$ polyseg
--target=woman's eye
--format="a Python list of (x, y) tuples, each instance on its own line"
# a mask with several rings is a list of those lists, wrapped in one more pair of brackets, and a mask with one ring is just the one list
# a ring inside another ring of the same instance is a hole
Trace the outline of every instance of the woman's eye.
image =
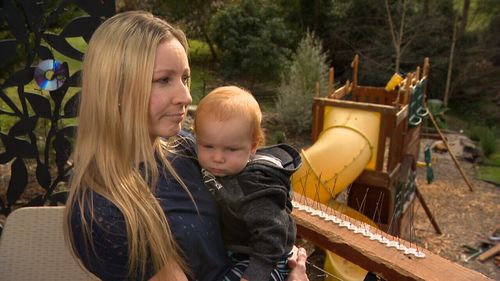
[(165, 77), (163, 78), (162, 78), (158, 80), (157, 81), (162, 84), (168, 84), (170, 82), (170, 78), (169, 77)]
[(183, 75), (182, 80), (184, 85), (188, 86), (190, 85), (191, 77), (188, 75), (184, 76)]

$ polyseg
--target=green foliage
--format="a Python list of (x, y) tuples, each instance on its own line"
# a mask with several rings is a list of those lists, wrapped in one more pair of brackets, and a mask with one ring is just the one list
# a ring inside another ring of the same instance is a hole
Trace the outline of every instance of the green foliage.
[[(429, 99), (427, 103), (427, 107), (429, 111), (432, 115), (436, 121), (437, 124), (440, 129), (444, 129), (447, 127), (446, 123), (445, 114), (447, 110), (449, 109), (443, 106), (443, 102), (441, 100), (433, 99)], [(433, 126), (431, 122), (427, 122), (427, 127)]]
[(243, 0), (239, 3), (233, 4), (218, 12), (212, 21), (211, 32), (212, 37), (219, 50), (222, 73), (228, 78), (239, 77), (247, 77), (252, 84), (257, 80), (269, 81), (278, 80), (282, 64), (290, 53), (290, 42), (289, 33), (277, 7), (271, 1), (261, 1)]
[(210, 51), (209, 47), (207, 43), (199, 40), (189, 39), (189, 60), (190, 64), (200, 64), (207, 63), (210, 59)]
[[(491, 155), (488, 159), (485, 159), (484, 164), (488, 166), (495, 166), (500, 168), (500, 142), (497, 142), (497, 147), (496, 152)], [(499, 175), (500, 177), (500, 172)]]
[(485, 134), (482, 132), (485, 130), (487, 130), (487, 127), (483, 126), (479, 126), (475, 125), (477, 126), (472, 126), (472, 127), (468, 132), (469, 138), (474, 141), (479, 142), (481, 138), (481, 135)]
[(277, 144), (286, 142), (286, 136), (284, 132), (280, 130), (276, 131), (275, 131), (272, 136), (270, 145), (273, 144)]
[(316, 93), (316, 83), (319, 83), (324, 95), (326, 92), (328, 66), (327, 59), (327, 55), (324, 51), (320, 40), (315, 37), (314, 34), (307, 33), (300, 43), (294, 56), (289, 66), (284, 72), (281, 79), (281, 83), (277, 92), (276, 112), (281, 123), (292, 132), (297, 133), (302, 133), (310, 130), (312, 122), (312, 115), (311, 111), (313, 99)]
[(487, 159), (496, 152), (497, 148), (497, 137), (498, 133), (495, 127), (489, 127), (481, 125), (478, 125), (471, 128), (470, 137), (473, 140), (478, 141), (482, 149), (484, 155)]
[(191, 81), (190, 92), (193, 100), (193, 104), (197, 104), (203, 96), (204, 96), (210, 91), (214, 84), (217, 79), (217, 74), (213, 72), (213, 70), (205, 68), (199, 65), (191, 65)]
[[(30, 32), (27, 34), (27, 38), (25, 42), (16, 42), (16, 54), (10, 58), (4, 66), (0, 70), (0, 81), (17, 70), (24, 67), (23, 62), (24, 58), (30, 57), (30, 53), (37, 43), (40, 38), (35, 38), (34, 34)], [(62, 29), (65, 26), (75, 18), (86, 14), (77, 6), (73, 4), (70, 4), (65, 7), (65, 11), (58, 16), (57, 19), (51, 19), (43, 23), (48, 25), (47, 30), (52, 32), (59, 33)], [(1, 18), (0, 23), (0, 40), (11, 39), (15, 37), (9, 29), (8, 22)], [(60, 3), (61, 1), (54, 0), (46, 1), (45, 17), (48, 17), (48, 14), (54, 11)], [(13, 5), (19, 8), (23, 6), (20, 1), (14, 1)], [(24, 13), (21, 19), (24, 22), (29, 22)]]
[(496, 152), (497, 146), (497, 141), (495, 132), (493, 130), (489, 130), (484, 132), (485, 133), (481, 136), (480, 143), (481, 147), (486, 158), (487, 157), (488, 158)]
[(494, 183), (498, 186), (500, 186), (500, 142), (497, 141), (497, 146), (495, 152), (491, 154), (489, 158), (484, 160), (484, 165), (479, 166), (479, 170), (478, 177), (479, 179)]
[(210, 66), (211, 62), (211, 54), (207, 43), (199, 40), (189, 40), (189, 59), (191, 70), (191, 85), (190, 89), (191, 95), (193, 99), (193, 104), (197, 104), (202, 97), (206, 94), (209, 89), (209, 84), (213, 84), (216, 79), (216, 74)]
[(308, 30), (313, 31), (319, 38), (327, 38), (332, 32), (332, 22), (336, 16), (334, 14), (338, 8), (343, 9), (345, 0), (338, 1), (326, 0), (305, 1), (303, 0), (275, 0), (274, 2), (279, 6), (283, 13), (286, 24), (291, 29), (297, 34), (297, 42), (301, 39), (299, 36)]

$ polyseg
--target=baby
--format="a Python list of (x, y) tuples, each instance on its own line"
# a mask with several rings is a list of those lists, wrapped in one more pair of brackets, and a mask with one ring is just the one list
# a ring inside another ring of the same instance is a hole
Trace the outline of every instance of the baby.
[(293, 147), (283, 144), (258, 148), (264, 141), (264, 133), (261, 127), (262, 115), (259, 105), (252, 94), (236, 86), (227, 86), (215, 89), (201, 100), (197, 108), (194, 128), (197, 144), (197, 156), (203, 171), (205, 184), (215, 197), (220, 209), (222, 221), (222, 227), (225, 243), (235, 264), (240, 266), (242, 279), (254, 281), (263, 280), (285, 280), (288, 273), (286, 263), (295, 241), (296, 233), (296, 226), (290, 214), (292, 210), (290, 194), (290, 176), (301, 164), (300, 154)]

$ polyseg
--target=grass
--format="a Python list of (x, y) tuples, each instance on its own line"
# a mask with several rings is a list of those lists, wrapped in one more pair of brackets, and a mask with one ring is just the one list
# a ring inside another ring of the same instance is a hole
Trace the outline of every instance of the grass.
[(209, 69), (199, 65), (191, 64), (191, 72), (192, 74), (190, 91), (193, 99), (193, 104), (197, 104), (203, 96), (205, 96), (211, 90), (212, 86), (217, 80), (216, 75)]
[(492, 166), (481, 166), (478, 173), (477, 177), (481, 180), (493, 183), (498, 186), (500, 186), (500, 167)]
[(485, 159), (484, 164), (479, 167), (479, 171), (477, 177), (482, 180), (496, 184), (498, 186), (500, 186), (500, 146), (497, 141), (497, 148), (496, 152), (492, 154), (489, 158)]
[(189, 58), (191, 70), (192, 77), (191, 82), (191, 93), (193, 100), (193, 104), (197, 104), (201, 98), (205, 95), (211, 90), (211, 86), (217, 81), (217, 77), (213, 70), (213, 65), (211, 65), (211, 55), (209, 47), (207, 43), (197, 40), (189, 40)]
[[(71, 75), (81, 69), (81, 62), (77, 60), (67, 57), (55, 50), (52, 50), (55, 58), (57, 60), (68, 63), (69, 73)], [(0, 117), (0, 130), (4, 131), (11, 128), (19, 119), (18, 117), (1, 114)], [(48, 91), (43, 90), (38, 86), (33, 79), (30, 83), (24, 86), (24, 92), (37, 93), (48, 98)], [(68, 43), (78, 50), (84, 52), (87, 46), (86, 42), (80, 37), (76, 37), (72, 38), (67, 38)], [(19, 96), (17, 92), (17, 87), (11, 87), (3, 89), (6, 94), (14, 103), (20, 107), (20, 103)], [(74, 95), (80, 88), (70, 87), (64, 98), (63, 103)], [(40, 130), (46, 130), (47, 122), (43, 122), (39, 124)], [(5, 106), (0, 99), (0, 109), (7, 111), (11, 110)], [(69, 122), (63, 122), (63, 125), (67, 123), (71, 124), (75, 122), (75, 120), (65, 120)], [(28, 107), (29, 114), (32, 115), (33, 113), (32, 109)]]
[(189, 49), (189, 59), (191, 64), (203, 64), (208, 62), (211, 60), (211, 56), (210, 49), (207, 43), (204, 42), (199, 40), (194, 39), (190, 39), (189, 41), (188, 39)]
[[(500, 186), (500, 140), (498, 139), (499, 133), (497, 128), (479, 123), (473, 118), (465, 118), (464, 114), (459, 114), (455, 111), (452, 110), (445, 115), (446, 123), (448, 127), (453, 131), (459, 131), (464, 130), (471, 140), (475, 141), (482, 149), (485, 155), (483, 165), (482, 163), (477, 174), (477, 178)], [(482, 106), (479, 112), (486, 112)]]

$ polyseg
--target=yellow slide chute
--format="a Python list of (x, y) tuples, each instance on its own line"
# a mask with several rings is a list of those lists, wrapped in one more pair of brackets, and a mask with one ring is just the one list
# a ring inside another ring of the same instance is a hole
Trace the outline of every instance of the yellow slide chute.
[[(336, 281), (340, 280), (345, 281), (363, 281), (368, 273), (368, 271), (361, 267), (328, 250), (325, 250), (325, 255), (324, 270), (334, 276), (326, 276), (324, 281)], [(363, 222), (377, 229), (377, 225), (370, 219), (356, 210), (342, 204), (337, 201), (332, 200), (328, 206), (333, 209), (361, 222)]]
[(295, 192), (302, 194), (316, 201), (326, 204), (359, 176), (364, 169), (374, 169), (380, 126), (381, 113), (340, 107), (327, 106), (324, 110), (323, 129), (315, 143), (310, 147), (302, 151), (303, 164), (300, 169), (292, 175), (292, 185)]
[[(376, 226), (371, 220), (355, 210), (344, 205), (334, 200), (338, 194), (348, 187), (365, 169), (375, 170), (376, 154), (380, 128), (381, 113), (342, 107), (324, 106), (323, 128), (317, 140), (312, 146), (301, 152), (303, 160), (301, 168), (292, 175), (292, 187), (296, 193), (303, 194), (312, 199), (322, 203), (357, 220)], [(368, 271), (327, 250), (326, 253), (324, 269), (335, 277), (327, 277), (324, 281), (332, 281), (337, 279), (349, 281), (362, 281), (365, 277)]]

